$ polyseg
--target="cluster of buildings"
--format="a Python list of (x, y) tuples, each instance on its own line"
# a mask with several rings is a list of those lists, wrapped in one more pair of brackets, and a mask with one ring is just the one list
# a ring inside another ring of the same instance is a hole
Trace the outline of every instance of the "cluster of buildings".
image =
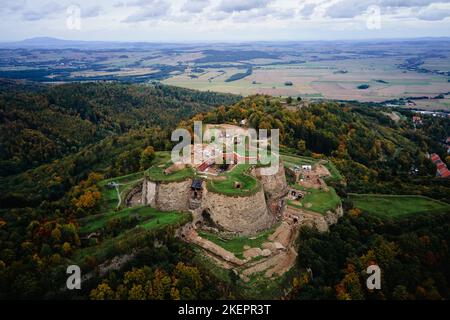
[(450, 172), (445, 163), (441, 160), (440, 156), (434, 153), (434, 154), (431, 155), (431, 161), (436, 165), (437, 169), (437, 176), (443, 178), (449, 178), (450, 176)]

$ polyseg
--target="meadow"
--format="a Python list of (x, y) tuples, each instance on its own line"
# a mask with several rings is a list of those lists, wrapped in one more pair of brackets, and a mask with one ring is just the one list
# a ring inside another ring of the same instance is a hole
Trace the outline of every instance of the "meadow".
[[(251, 166), (250, 164), (238, 164), (233, 168), (229, 171), (223, 174), (217, 179), (208, 179), (207, 184), (208, 191), (219, 193), (231, 196), (247, 196), (256, 193), (261, 187), (260, 183), (252, 176), (247, 173), (250, 170)], [(240, 187), (236, 189), (235, 183), (239, 183)], [(221, 180), (220, 177), (224, 177)]]
[(450, 211), (450, 206), (447, 204), (430, 198), (419, 196), (396, 195), (352, 194), (351, 193), (350, 198), (353, 202), (354, 206), (365, 212), (384, 218), (392, 218), (394, 219), (401, 218), (416, 214), (431, 214), (437, 212), (446, 212)]
[(291, 187), (301, 190), (306, 190), (307, 192), (303, 199), (301, 200), (301, 204), (297, 201), (287, 200), (288, 204), (291, 206), (325, 215), (329, 211), (334, 211), (341, 204), (341, 200), (332, 187), (328, 187), (328, 191), (317, 189), (310, 188), (306, 189), (298, 185), (295, 185)]

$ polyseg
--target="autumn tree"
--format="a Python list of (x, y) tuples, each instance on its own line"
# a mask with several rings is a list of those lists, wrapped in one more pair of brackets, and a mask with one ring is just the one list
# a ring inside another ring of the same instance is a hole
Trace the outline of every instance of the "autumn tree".
[(155, 157), (155, 151), (153, 147), (152, 146), (148, 146), (142, 151), (140, 161), (140, 169), (143, 170), (144, 170), (150, 167)]

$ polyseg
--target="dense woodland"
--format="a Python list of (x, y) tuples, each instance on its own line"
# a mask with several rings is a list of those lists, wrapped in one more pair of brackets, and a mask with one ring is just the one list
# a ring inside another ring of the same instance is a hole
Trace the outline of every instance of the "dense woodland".
[[(435, 168), (425, 155), (436, 151), (445, 160), (445, 150), (441, 142), (450, 132), (450, 121), (426, 116), (421, 127), (415, 129), (410, 120), (412, 112), (399, 110), (403, 117), (399, 122), (394, 122), (382, 112), (360, 104), (318, 103), (307, 106), (291, 99), (289, 105), (277, 98), (254, 96), (242, 100), (235, 96), (194, 91), (159, 85), (134, 85), (107, 83), (74, 84), (49, 87), (42, 85), (12, 83), (7, 81), (0, 86), (1, 173), (0, 184), (0, 298), (74, 298), (73, 294), (60, 289), (65, 282), (67, 263), (83, 244), (79, 232), (79, 219), (100, 212), (99, 201), (102, 197), (98, 184), (101, 179), (136, 172), (151, 163), (153, 150), (170, 150), (169, 133), (178, 125), (189, 128), (195, 119), (210, 123), (238, 123), (245, 118), (253, 128), (280, 128), (282, 149), (298, 154), (332, 159), (345, 178), (345, 183), (333, 185), (344, 201), (345, 217), (326, 234), (320, 234), (305, 227), (299, 240), (298, 264), (290, 274), (286, 294), (272, 298), (299, 299), (433, 299), (450, 298), (449, 249), (450, 221), (448, 213), (394, 220), (381, 220), (356, 210), (346, 196), (348, 192), (421, 194), (449, 202), (450, 186), (448, 181), (435, 178)], [(86, 282), (76, 298), (95, 299), (193, 299), (246, 298), (233, 274), (229, 276), (230, 282), (217, 279), (210, 271), (194, 263), (192, 248), (173, 237), (173, 229), (137, 236), (133, 241), (113, 248), (110, 255), (133, 251), (137, 244), (140, 249), (135, 258), (119, 271), (112, 271), (102, 277), (96, 276)], [(364, 284), (365, 266), (367, 261), (377, 262), (383, 269), (383, 294), (366, 291)], [(95, 274), (100, 262), (88, 255), (82, 265)]]
[(130, 85), (114, 83), (98, 83), (72, 84), (48, 87), (36, 85), (34, 90), (24, 90), (23, 86), (28, 89), (30, 85), (13, 86), (10, 82), (5, 81), (0, 84), (0, 176), (11, 175), (78, 151), (82, 148), (110, 136), (123, 134), (133, 129), (158, 126), (166, 128), (175, 126), (180, 120), (222, 104), (231, 104), (239, 99), (234, 96), (189, 90), (157, 85)]

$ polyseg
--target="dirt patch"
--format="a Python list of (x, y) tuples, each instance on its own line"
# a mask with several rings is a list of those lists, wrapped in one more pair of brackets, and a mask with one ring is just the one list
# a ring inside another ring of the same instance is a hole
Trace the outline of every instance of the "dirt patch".
[(323, 189), (327, 189), (327, 186), (323, 178), (331, 176), (329, 170), (323, 165), (319, 163), (315, 165), (309, 170), (302, 170), (301, 174), (302, 178), (298, 182), (298, 184), (306, 188)]
[(282, 223), (268, 239), (275, 243), (274, 244), (276, 247), (276, 242), (280, 243), (280, 244), (286, 248), (290, 245), (292, 234), (293, 228), (288, 222), (284, 221)]
[(190, 242), (202, 248), (211, 254), (224, 261), (230, 263), (234, 265), (239, 266), (243, 265), (246, 261), (238, 258), (232, 253), (219, 246), (214, 243), (199, 236), (195, 230), (191, 228), (183, 234), (185, 239)]
[(297, 257), (297, 253), (293, 247), (292, 247), (288, 250), (278, 255), (278, 263), (273, 267), (267, 270), (265, 274), (266, 277), (271, 277), (275, 275), (281, 275), (288, 271), (295, 263)]
[(252, 274), (262, 272), (278, 264), (278, 261), (279, 255), (275, 255), (246, 269), (242, 271), (242, 275), (245, 276), (249, 276)]
[(329, 172), (328, 168), (321, 164), (317, 164), (319, 165), (314, 166), (312, 170), (312, 172), (320, 177), (326, 177), (331, 176), (330, 172)]
[(245, 259), (249, 259), (249, 260), (259, 256), (262, 255), (262, 250), (259, 248), (251, 248), (244, 251), (243, 255)]

